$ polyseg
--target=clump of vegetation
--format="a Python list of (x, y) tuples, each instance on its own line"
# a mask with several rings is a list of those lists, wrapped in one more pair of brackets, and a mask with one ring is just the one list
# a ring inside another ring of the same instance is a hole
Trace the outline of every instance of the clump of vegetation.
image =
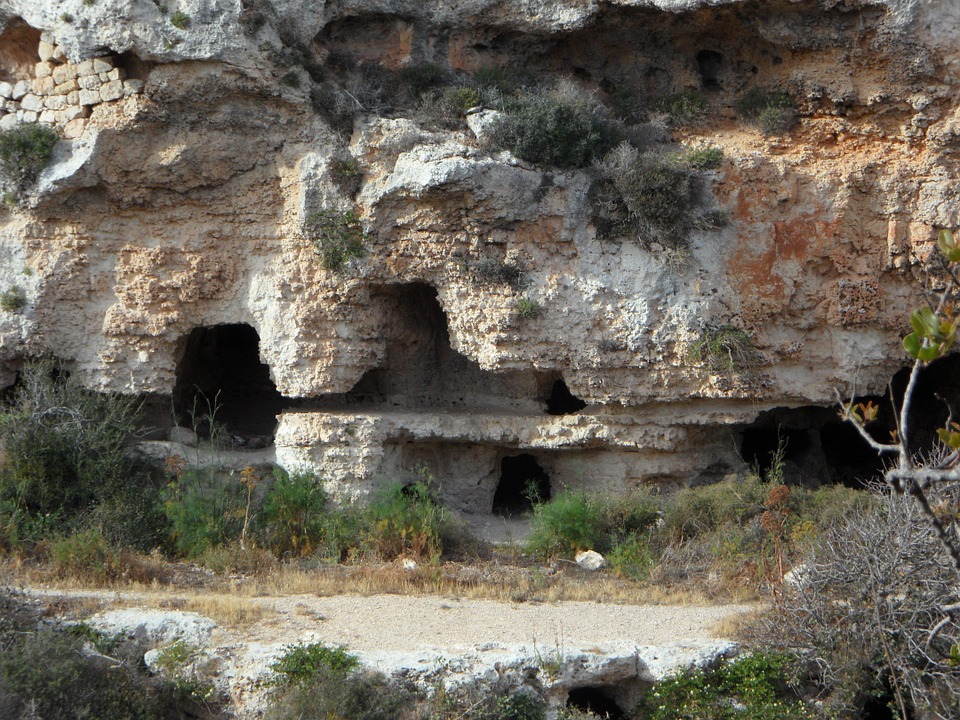
[(707, 101), (699, 90), (687, 89), (678, 93), (670, 94), (657, 99), (653, 105), (655, 110), (666, 115), (670, 125), (674, 127), (684, 127), (697, 125), (706, 117)]
[(423, 480), (409, 485), (393, 485), (380, 491), (364, 513), (366, 526), (365, 545), (377, 556), (384, 559), (409, 557), (432, 561), (439, 560), (443, 549), (442, 539), (444, 532), (443, 527), (449, 520), (446, 510), (433, 497), (429, 487)]
[(730, 325), (707, 328), (702, 332), (700, 338), (689, 347), (687, 354), (687, 361), (695, 364), (704, 363), (712, 373), (728, 373), (749, 371), (762, 363), (762, 356), (756, 349), (749, 334)]
[(52, 157), (55, 146), (59, 140), (59, 136), (50, 126), (42, 124), (22, 124), (12, 129), (0, 131), (0, 178), (16, 192), (22, 191), (35, 182)]
[(598, 166), (599, 178), (592, 190), (594, 206), (602, 229), (606, 234), (631, 236), (646, 247), (655, 242), (669, 248), (684, 247), (694, 223), (693, 179), (690, 170), (669, 157), (658, 153), (644, 153), (624, 142), (608, 154)]
[(19, 313), (26, 305), (27, 299), (24, 291), (19, 285), (15, 285), (0, 294), (0, 310), (11, 313)]
[(274, 475), (274, 480), (263, 497), (262, 505), (256, 514), (259, 539), (262, 545), (281, 557), (305, 557), (316, 554), (338, 561), (342, 560), (358, 530), (358, 524), (353, 514), (344, 509), (339, 511), (331, 508), (328, 497), (315, 476), (302, 474), (290, 476), (278, 470)]
[(280, 80), (281, 84), (293, 88), (299, 88), (301, 84), (301, 80), (300, 73), (296, 70), (290, 70), (281, 77)]
[(739, 98), (736, 104), (737, 111), (744, 119), (760, 128), (763, 133), (770, 135), (784, 133), (791, 129), (796, 121), (796, 112), (791, 97), (785, 92), (762, 88), (752, 88)]
[(225, 545), (235, 539), (239, 539), (243, 528), (246, 502), (242, 487), (235, 473), (217, 468), (189, 468), (184, 465), (167, 463), (170, 481), (164, 491), (163, 504), (174, 548), (184, 557), (195, 560), (201, 558), (212, 549)]
[(109, 517), (113, 521), (103, 527), (109, 539), (138, 547), (155, 540), (159, 521), (150, 506), (158, 491), (148, 471), (131, 452), (135, 437), (137, 406), (131, 399), (93, 392), (84, 388), (76, 378), (52, 363), (39, 363), (22, 368), (12, 402), (0, 415), (0, 435), (6, 448), (0, 468), (0, 514), (7, 544), (33, 542), (52, 533), (67, 532)]
[(170, 18), (171, 25), (180, 30), (186, 31), (191, 26), (191, 19), (190, 15), (182, 11), (176, 11)]
[(731, 661), (722, 660), (715, 668), (695, 669), (680, 675), (662, 680), (644, 695), (637, 708), (638, 714), (646, 720), (684, 720), (688, 718), (710, 718), (714, 720), (811, 720), (820, 717), (813, 707), (804, 702), (790, 682), (790, 659), (781, 655), (757, 653)]
[(314, 681), (328, 671), (335, 675), (345, 676), (361, 667), (358, 657), (349, 653), (342, 647), (330, 648), (318, 642), (306, 645), (286, 646), (284, 654), (278, 661), (271, 665), (271, 669), (278, 675), (277, 683), (281, 685), (304, 684)]
[[(822, 536), (803, 565), (797, 582), (785, 588), (769, 613), (753, 622), (748, 634), (755, 643), (777, 647), (796, 655), (798, 665), (813, 671), (812, 681), (829, 717), (861, 717), (880, 697), (901, 717), (956, 717), (960, 695), (960, 623), (940, 607), (954, 607), (960, 600), (956, 571), (948, 552), (914, 499), (882, 488), (873, 495), (873, 505), (845, 514), (844, 520)], [(937, 507), (956, 502), (955, 496), (932, 487), (932, 501)]]
[(347, 158), (333, 158), (329, 161), (328, 168), (334, 184), (349, 197), (354, 197), (361, 188), (364, 176), (363, 168), (356, 159), (349, 157)]
[(70, 12), (65, 12), (60, 14), (60, 20), (68, 25), (74, 21), (74, 17)]
[(536, 301), (528, 297), (521, 297), (516, 302), (515, 306), (517, 317), (521, 319), (531, 319), (540, 316), (543, 312), (543, 307)]
[[(56, 718), (64, 720), (171, 720), (182, 717), (210, 719), (218, 716), (220, 708), (213, 703), (200, 704), (179, 698), (176, 689), (163, 679), (149, 676), (144, 669), (135, 648), (122, 647), (116, 638), (108, 638), (82, 625), (62, 631), (47, 629), (38, 630), (38, 618), (34, 610), (4, 591), (0, 596), (0, 718)], [(89, 653), (89, 646), (93, 646), (101, 655)]]
[(304, 235), (315, 244), (317, 253), (321, 256), (323, 268), (335, 272), (341, 272), (350, 260), (364, 257), (366, 253), (366, 243), (368, 238), (362, 227), (359, 216), (351, 210), (343, 213), (331, 210), (324, 210), (309, 215), (304, 223)]
[(239, 17), (239, 21), (244, 32), (249, 37), (255, 35), (267, 22), (270, 16), (271, 8), (267, 0), (241, 0), (241, 11)]
[(492, 133), (493, 143), (511, 151), (518, 157), (529, 162), (563, 169), (582, 168), (601, 157), (616, 143), (618, 134), (615, 126), (606, 115), (603, 106), (592, 98), (570, 92), (553, 92), (541, 91), (528, 94), (507, 109), (507, 114)]
[(469, 269), (482, 283), (507, 285), (515, 291), (522, 291), (528, 285), (526, 269), (520, 262), (501, 261), (489, 257), (480, 259), (469, 265)]
[(691, 169), (698, 170), (716, 169), (721, 165), (724, 155), (722, 148), (718, 147), (708, 147), (689, 151), (684, 154), (681, 159), (682, 163)]

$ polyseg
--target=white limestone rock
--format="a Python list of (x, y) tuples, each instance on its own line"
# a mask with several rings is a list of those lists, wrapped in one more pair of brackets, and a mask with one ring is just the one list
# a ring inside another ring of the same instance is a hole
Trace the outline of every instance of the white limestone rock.
[(578, 552), (575, 556), (575, 561), (580, 568), (590, 571), (597, 571), (606, 567), (606, 561), (603, 555), (592, 550)]

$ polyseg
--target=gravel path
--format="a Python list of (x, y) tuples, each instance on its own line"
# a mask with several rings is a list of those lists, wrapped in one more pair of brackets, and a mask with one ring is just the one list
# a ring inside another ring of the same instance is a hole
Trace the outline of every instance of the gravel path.
[(405, 651), (433, 647), (446, 647), (495, 643), (587, 646), (626, 641), (642, 645), (658, 645), (685, 640), (697, 640), (711, 638), (711, 628), (721, 620), (755, 609), (749, 605), (689, 606), (665, 605), (622, 605), (582, 602), (536, 603), (505, 603), (497, 601), (378, 595), (323, 597), (302, 596), (262, 599), (277, 612), (252, 630), (252, 640), (263, 642), (281, 636), (308, 634), (327, 643), (342, 644), (356, 651), (385, 650)]

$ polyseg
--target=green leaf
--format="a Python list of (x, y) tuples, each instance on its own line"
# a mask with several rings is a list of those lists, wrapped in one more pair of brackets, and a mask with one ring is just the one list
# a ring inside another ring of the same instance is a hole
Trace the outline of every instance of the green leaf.
[(935, 339), (939, 336), (940, 324), (938, 318), (929, 307), (924, 307), (912, 313), (910, 319), (911, 325), (918, 336)]
[(915, 333), (911, 333), (904, 337), (903, 342), (903, 347), (908, 354), (917, 359), (926, 362), (934, 360), (941, 356), (941, 347), (937, 344), (924, 346), (923, 339)]
[(950, 262), (960, 262), (960, 248), (954, 238), (953, 233), (949, 230), (941, 230), (938, 237), (938, 246), (941, 251), (947, 258)]

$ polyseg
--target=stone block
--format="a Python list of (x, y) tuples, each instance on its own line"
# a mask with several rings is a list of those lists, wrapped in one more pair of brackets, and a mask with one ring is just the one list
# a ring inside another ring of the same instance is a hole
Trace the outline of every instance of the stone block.
[(40, 61), (47, 62), (52, 60), (54, 56), (55, 46), (48, 42), (41, 40), (38, 46), (38, 54)]
[(76, 79), (72, 79), (54, 87), (54, 93), (58, 95), (67, 95), (80, 89), (79, 85)]
[(68, 59), (66, 55), (63, 50), (59, 46), (55, 46), (54, 50), (53, 59), (59, 62), (63, 63), (67, 63)]
[(125, 79), (126, 76), (125, 71), (121, 68), (115, 68), (107, 73), (108, 78), (110, 81), (121, 80)]
[(13, 92), (13, 84), (6, 82), (0, 82), (0, 98), (8, 99), (12, 98)]
[(95, 90), (88, 90), (84, 89), (79, 91), (79, 105), (93, 105), (101, 103), (101, 97), (99, 91)]
[(109, 75), (109, 73), (104, 72), (100, 73), (96, 76), (100, 79), (101, 83), (105, 83), (110, 82)]
[(79, 91), (71, 91), (66, 97), (68, 105), (80, 105), (79, 96)]
[(44, 109), (39, 115), (39, 122), (52, 125), (56, 122), (57, 116), (57, 111), (48, 109)]
[(89, 76), (81, 76), (78, 80), (78, 84), (81, 89), (87, 90), (98, 91), (102, 83), (100, 82), (99, 77), (95, 75)]
[(89, 116), (89, 108), (77, 106), (69, 106), (57, 113), (58, 123), (65, 124), (77, 119), (82, 119)]
[(76, 68), (72, 65), (66, 64), (68, 65), (59, 65), (54, 68), (52, 74), (52, 78), (56, 84), (61, 84), (77, 77)]
[(38, 112), (21, 110), (17, 115), (21, 122), (28, 123), (36, 123), (39, 117)]
[(32, 83), (32, 89), (34, 94), (43, 95), (54, 94), (56, 85), (52, 77), (37, 78)]
[(93, 61), (89, 59), (81, 62), (76, 65), (77, 73), (79, 77), (94, 75), (96, 74), (93, 68)]
[(25, 96), (30, 90), (30, 83), (26, 81), (21, 80), (14, 85), (12, 96), (12, 99), (18, 100)]
[(74, 139), (78, 138), (83, 134), (86, 124), (86, 119), (75, 119), (66, 124), (63, 129), (63, 134), (66, 139)]
[(103, 57), (99, 58), (93, 58), (92, 61), (93, 73), (107, 73), (113, 69), (113, 63), (111, 59), (107, 57)]
[(40, 96), (30, 93), (22, 98), (21, 103), (22, 109), (28, 111), (39, 111), (43, 109), (43, 102)]
[(43, 98), (43, 105), (45, 109), (58, 110), (62, 110), (66, 105), (66, 98), (61, 95), (51, 95)]
[(53, 45), (56, 43), (55, 37), (52, 32), (48, 30), (41, 31), (40, 41)]
[(46, 62), (40, 62), (35, 65), (35, 76), (38, 78), (51, 77), (54, 67), (52, 63)]
[(9, 130), (14, 128), (18, 124), (16, 114), (8, 114), (0, 118), (0, 130)]
[(142, 93), (145, 85), (144, 81), (136, 79), (131, 79), (123, 81), (124, 92), (126, 96)]
[(100, 89), (100, 97), (103, 102), (107, 102), (120, 99), (124, 96), (123, 82), (119, 80), (115, 80), (104, 84)]

